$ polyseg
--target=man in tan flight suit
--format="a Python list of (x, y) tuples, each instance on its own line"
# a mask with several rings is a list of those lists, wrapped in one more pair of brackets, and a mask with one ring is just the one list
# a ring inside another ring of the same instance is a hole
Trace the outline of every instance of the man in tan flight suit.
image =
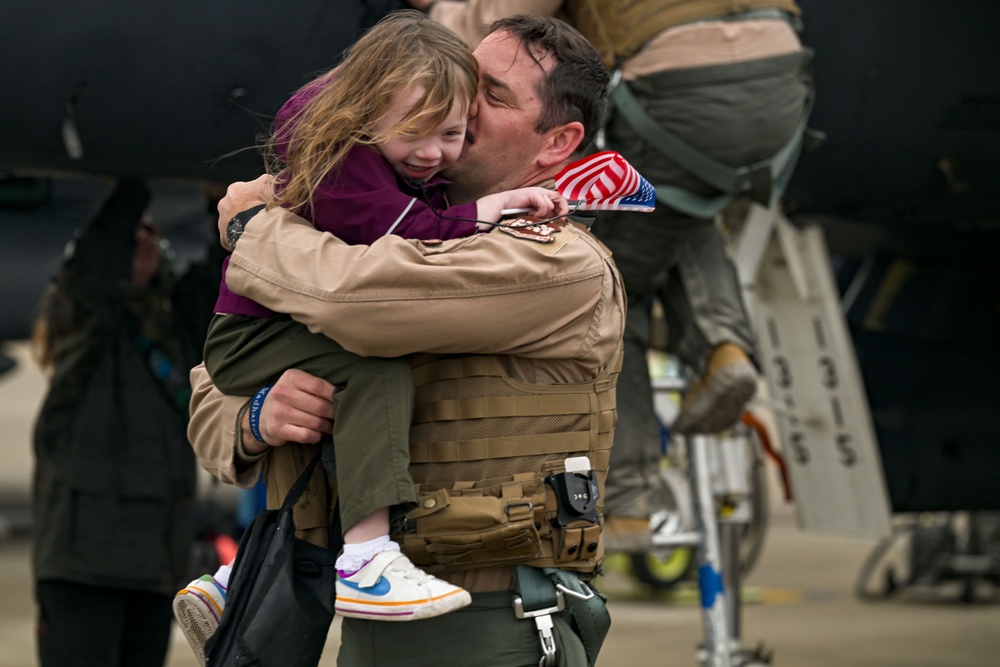
[[(543, 226), (535, 230), (502, 230), (437, 244), (386, 236), (371, 246), (349, 246), (280, 208), (253, 217), (235, 247), (228, 274), (230, 287), (305, 324), (361, 355), (390, 356), (432, 353), (414, 358), (417, 401), (411, 439), (411, 474), (432, 496), (444, 484), (455, 507), (475, 484), (474, 497), (496, 498), (502, 506), (497, 534), (517, 525), (520, 537), (498, 551), (494, 545), (436, 563), (435, 573), (474, 594), (470, 607), (433, 619), (404, 624), (344, 619), (339, 664), (535, 665), (543, 654), (535, 621), (515, 618), (512, 571), (514, 562), (592, 576), (603, 562), (599, 511), (586, 521), (558, 521), (542, 477), (560, 472), (565, 459), (586, 456), (600, 486), (607, 473), (614, 419), (614, 388), (624, 327), (624, 290), (608, 251), (579, 224)], [(521, 17), (500, 22), (475, 52), (482, 76), (465, 151), (448, 177), (453, 178), (452, 198), (459, 203), (490, 192), (549, 181), (587, 143), (603, 112), (607, 74), (590, 44), (567, 25), (554, 19)], [(260, 417), (261, 442), (248, 433), (247, 399), (219, 394), (202, 366), (193, 369), (191, 439), (203, 467), (225, 481), (248, 487), (263, 472), (268, 484), (268, 504), (274, 507), (317, 449), (313, 443), (330, 430), (332, 386), (295, 370), (286, 372), (267, 396)], [(306, 538), (325, 543), (330, 482), (321, 471), (296, 509), (296, 526)], [(558, 664), (583, 665), (596, 659), (564, 614), (554, 614)], [(219, 209), (225, 218), (254, 204), (256, 184), (235, 184)], [(403, 547), (413, 559), (447, 545), (427, 544), (407, 533)], [(482, 422), (493, 430), (476, 436), (470, 430)], [(338, 460), (340, 474), (350, 474), (349, 466)]]

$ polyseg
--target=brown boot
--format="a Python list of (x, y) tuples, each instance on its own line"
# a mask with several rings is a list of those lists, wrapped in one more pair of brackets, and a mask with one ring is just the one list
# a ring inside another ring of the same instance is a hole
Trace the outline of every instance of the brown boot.
[(718, 433), (732, 426), (739, 420), (746, 405), (755, 395), (757, 387), (757, 374), (747, 355), (739, 346), (729, 343), (724, 343), (713, 350), (701, 380), (692, 383), (685, 396), (680, 413), (673, 425), (673, 430), (682, 434), (705, 433)]
[(605, 524), (603, 530), (604, 542), (606, 551), (628, 553), (642, 553), (648, 551), (652, 548), (652, 535), (649, 518), (638, 518), (621, 516), (605, 517)]

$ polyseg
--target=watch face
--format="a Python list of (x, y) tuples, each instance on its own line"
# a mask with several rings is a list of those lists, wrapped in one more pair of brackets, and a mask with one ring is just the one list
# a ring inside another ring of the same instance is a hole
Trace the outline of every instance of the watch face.
[(259, 204), (241, 212), (232, 217), (227, 224), (226, 231), (226, 240), (230, 250), (234, 249), (237, 242), (244, 231), (247, 223), (250, 219), (266, 207), (266, 204)]
[(235, 247), (236, 243), (244, 230), (245, 223), (238, 218), (234, 217), (227, 225), (226, 234), (226, 240), (232, 250)]

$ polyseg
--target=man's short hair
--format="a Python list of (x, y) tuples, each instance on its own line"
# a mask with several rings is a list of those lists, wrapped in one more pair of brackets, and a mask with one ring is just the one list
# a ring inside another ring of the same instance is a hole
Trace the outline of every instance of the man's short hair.
[(586, 133), (578, 149), (582, 150), (590, 143), (603, 123), (608, 106), (607, 97), (609, 74), (595, 48), (573, 27), (561, 20), (551, 17), (518, 15), (499, 19), (491, 24), (489, 33), (503, 31), (519, 38), (529, 56), (540, 64), (540, 56), (553, 55), (557, 64), (543, 79), (537, 91), (542, 103), (542, 109), (534, 128), (536, 132), (543, 133), (559, 125), (575, 121), (582, 122)]

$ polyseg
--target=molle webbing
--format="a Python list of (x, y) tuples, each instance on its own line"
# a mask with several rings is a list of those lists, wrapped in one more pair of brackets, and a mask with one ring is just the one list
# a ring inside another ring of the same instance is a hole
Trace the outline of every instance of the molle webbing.
[(801, 12), (793, 0), (568, 0), (564, 5), (567, 21), (579, 30), (595, 47), (608, 68), (635, 54), (650, 40), (663, 31), (683, 24), (714, 19), (722, 19), (772, 8), (797, 17)]
[(577, 384), (533, 385), (509, 378), (498, 357), (463, 357), (438, 359), (415, 367), (416, 400), (411, 438), (411, 473), (418, 488), (421, 506), (409, 514), (401, 538), (408, 556), (428, 571), (455, 570), (522, 563), (545, 567), (561, 567), (591, 573), (603, 558), (599, 524), (579, 522), (555, 529), (551, 523), (556, 514), (555, 492), (544, 481), (548, 475), (562, 473), (565, 458), (588, 456), (602, 493), (609, 463), (615, 415), (615, 386), (621, 363), (621, 353), (595, 381)]

